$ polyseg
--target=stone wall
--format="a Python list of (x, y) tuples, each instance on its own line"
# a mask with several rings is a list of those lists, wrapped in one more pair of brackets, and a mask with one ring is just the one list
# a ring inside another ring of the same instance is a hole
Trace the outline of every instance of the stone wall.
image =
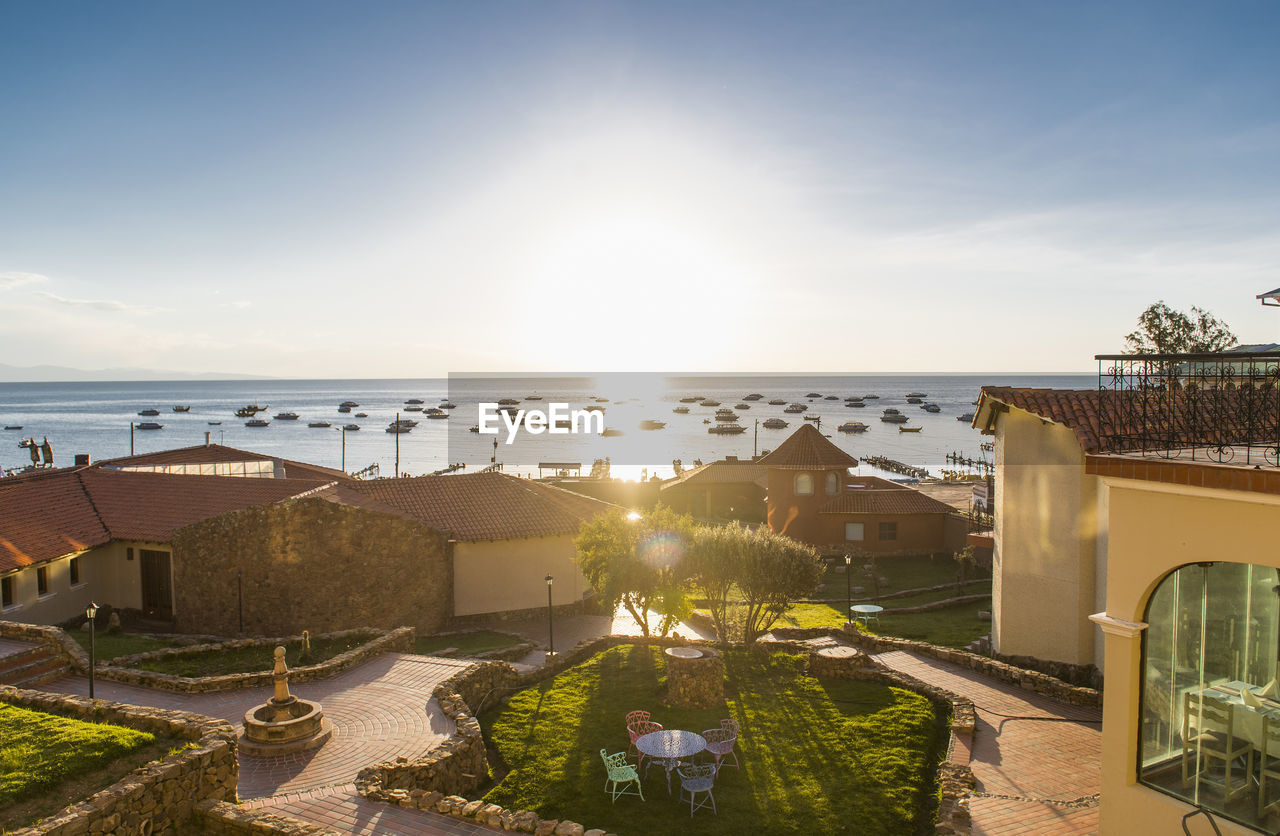
[(173, 753), (156, 762), (137, 768), (118, 782), (34, 826), (13, 832), (10, 836), (79, 836), (90, 833), (109, 833), (124, 836), (159, 836), (189, 832), (188, 823), (196, 803), (204, 800), (235, 801), (238, 772), (234, 727), (224, 721), (192, 713), (140, 707), (128, 704), (5, 687), (0, 687), (0, 702), (92, 722), (114, 724), (189, 741), (192, 746)]
[(442, 628), (452, 613), (452, 571), (446, 535), (398, 516), (338, 505), (316, 497), (257, 507), (221, 515), (178, 530), (173, 539), (174, 618), (179, 631), (235, 635), (239, 633), (237, 573), (242, 571), (244, 630), (250, 635), (271, 635), (342, 630), (367, 624), (386, 629), (410, 624), (425, 633)]
[[(272, 651), (274, 647), (298, 641), (298, 636), (234, 640), (222, 643), (163, 649), (115, 658), (110, 665), (101, 665), (96, 669), (97, 677), (141, 686), (184, 693), (203, 693), (271, 686), (273, 682), (271, 670), (274, 662)], [(369, 635), (370, 641), (316, 665), (301, 666), (290, 669), (290, 682), (294, 683), (326, 678), (385, 652), (411, 652), (414, 640), (414, 630), (410, 626), (388, 631), (365, 627), (313, 636), (312, 639), (341, 638), (353, 635)], [(187, 655), (204, 652), (245, 647), (262, 647), (262, 671), (203, 677), (187, 677), (144, 670), (130, 666), (144, 660)]]
[(77, 673), (87, 673), (89, 666), (89, 656), (75, 640), (59, 627), (6, 621), (0, 621), (0, 638), (5, 638), (42, 643), (66, 660)]
[(668, 706), (691, 708), (712, 708), (724, 701), (725, 668), (723, 659), (717, 650), (709, 647), (691, 648), (701, 654), (693, 658), (683, 658), (675, 647), (665, 649), (667, 674), (663, 702)]

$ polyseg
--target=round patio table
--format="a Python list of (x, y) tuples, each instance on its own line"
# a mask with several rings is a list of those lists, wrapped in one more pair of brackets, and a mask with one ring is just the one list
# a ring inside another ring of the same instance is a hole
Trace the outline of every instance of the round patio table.
[(643, 735), (636, 740), (636, 749), (652, 760), (657, 759), (662, 761), (666, 772), (669, 795), (671, 794), (670, 772), (679, 766), (681, 758), (688, 758), (706, 749), (706, 741), (702, 736), (692, 731), (676, 730), (662, 730)]
[(878, 622), (878, 614), (884, 610), (883, 606), (872, 604), (859, 604), (850, 606), (851, 612), (855, 614), (854, 617), (866, 623), (874, 617)]

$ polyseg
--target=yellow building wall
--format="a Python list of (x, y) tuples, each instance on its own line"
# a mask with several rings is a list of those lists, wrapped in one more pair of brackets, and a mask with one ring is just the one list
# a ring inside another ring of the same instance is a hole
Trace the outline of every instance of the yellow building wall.
[[(126, 561), (125, 544), (111, 543), (79, 554), (80, 583), (72, 585), (70, 575), (70, 556), (10, 573), (14, 587), (14, 605), (0, 610), (0, 619), (37, 624), (56, 624), (82, 614), (91, 601), (120, 608), (140, 606), (140, 570), (135, 548), (135, 561)], [(44, 595), (38, 595), (37, 569), (42, 567), (47, 570), (48, 592)]]
[[(1106, 615), (1124, 621), (1143, 622), (1149, 596), (1168, 573), (1182, 565), (1206, 560), (1248, 563), (1280, 567), (1280, 555), (1275, 548), (1275, 535), (1280, 519), (1280, 497), (1260, 493), (1210, 490), (1135, 480), (1106, 479), (1102, 490), (1107, 493), (1109, 553)], [(1136, 833), (1181, 833), (1181, 817), (1192, 809), (1189, 805), (1137, 783), (1141, 638), (1107, 635), (1103, 726), (1101, 832), (1105, 836), (1125, 836)], [(1223, 834), (1255, 834), (1259, 832), (1216, 818)], [(1204, 821), (1196, 819), (1193, 833), (1210, 832)]]
[(1101, 664), (1094, 628), (1087, 617), (1102, 608), (1098, 579), (1099, 521), (1100, 502), (1097, 477), (1084, 474), (1084, 454), (1074, 434), (1068, 429), (1012, 407), (998, 419), (996, 457), (997, 462), (993, 602), (993, 643), (998, 652), (1077, 664)]
[(588, 587), (575, 561), (576, 553), (572, 534), (557, 537), (475, 542), (455, 542), (453, 553), (454, 577), (454, 615), (459, 616), (545, 607), (547, 603), (546, 575), (553, 575), (553, 604), (557, 606), (579, 602)]

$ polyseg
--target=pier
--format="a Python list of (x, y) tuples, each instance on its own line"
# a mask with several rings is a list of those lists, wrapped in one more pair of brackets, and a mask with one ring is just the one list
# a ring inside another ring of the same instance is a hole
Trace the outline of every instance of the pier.
[(863, 456), (860, 460), (879, 469), (918, 479), (925, 479), (930, 477), (926, 468), (914, 466), (882, 456)]
[(945, 459), (949, 463), (978, 470), (985, 476), (990, 475), (994, 472), (994, 463), (983, 458), (975, 459), (954, 451), (946, 455)]

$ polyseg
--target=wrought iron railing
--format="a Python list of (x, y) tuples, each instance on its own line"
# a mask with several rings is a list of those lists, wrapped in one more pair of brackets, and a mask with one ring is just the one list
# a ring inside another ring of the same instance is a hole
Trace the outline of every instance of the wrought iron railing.
[(1208, 459), (1214, 462), (1280, 465), (1280, 352), (1250, 353), (1098, 355), (1099, 423), (1103, 451), (1145, 454), (1168, 458)]

